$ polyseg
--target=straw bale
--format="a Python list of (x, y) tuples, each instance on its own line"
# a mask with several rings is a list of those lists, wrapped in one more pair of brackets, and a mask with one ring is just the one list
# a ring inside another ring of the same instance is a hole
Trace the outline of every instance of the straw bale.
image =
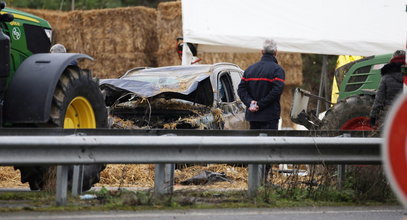
[(301, 86), (302, 84), (303, 79), (302, 70), (302, 61), (301, 54), (299, 53), (286, 53), (280, 52), (276, 55), (280, 65), (284, 68), (286, 75), (286, 85), (289, 86)]
[(292, 104), (293, 91), (296, 86), (285, 86), (283, 93), (280, 99), (281, 111), (282, 127), (285, 128), (293, 128), (295, 124), (291, 121), (290, 113)]
[(182, 14), (181, 9), (181, 2), (179, 1), (175, 1), (171, 2), (163, 2), (158, 5), (159, 17), (162, 19), (164, 19), (169, 21), (181, 18)]
[(11, 187), (16, 188), (26, 188), (28, 187), (28, 183), (23, 184), (20, 180), (20, 172), (19, 170), (15, 170), (12, 166), (1, 166), (0, 169), (0, 188), (7, 188)]
[(156, 57), (158, 66), (166, 66), (177, 65), (181, 65), (181, 60), (178, 56), (174, 47), (172, 50), (166, 51), (161, 51), (157, 52)]
[[(236, 64), (244, 69), (257, 62), (261, 59), (261, 52), (257, 53), (198, 53), (198, 56), (203, 60), (199, 63), (206, 64), (221, 62), (228, 62)], [(281, 52), (277, 54), (277, 59), (280, 65), (284, 68), (286, 75), (286, 80), (285, 84), (289, 86), (298, 86), (302, 85), (302, 62), (301, 55), (297, 53), (285, 53)]]
[(93, 70), (93, 76), (100, 78), (117, 78), (121, 76), (128, 70), (135, 67), (149, 66), (150, 60), (150, 56), (144, 53), (124, 53), (118, 54), (103, 53), (93, 56), (96, 59), (93, 61), (84, 61), (80, 62), (80, 66)]
[[(256, 62), (261, 58), (260, 53), (205, 53), (207, 52), (203, 53), (198, 52), (198, 57), (202, 59), (201, 64), (207, 64), (223, 62), (227, 62), (237, 64), (240, 68), (245, 69), (250, 65)], [(199, 48), (198, 46), (198, 50), (199, 52)]]
[(88, 54), (101, 63), (95, 64), (88, 64), (83, 67), (88, 68), (92, 67), (94, 74), (99, 77), (104, 77), (109, 76), (114, 77), (122, 74), (129, 69), (138, 66), (155, 66), (155, 55), (158, 45), (156, 31), (157, 12), (155, 9), (143, 7), (130, 7), (122, 8), (82, 11), (64, 12), (56, 12), (41, 10), (27, 10), (28, 12), (47, 19), (54, 28), (54, 36), (53, 43), (59, 43), (64, 44), (69, 52), (74, 52)]
[(157, 46), (157, 42), (155, 30), (156, 24), (156, 10), (144, 7), (130, 7), (128, 8), (108, 9), (72, 12), (73, 21), (80, 36), (77, 42), (73, 44), (73, 49), (77, 49), (80, 52), (88, 54), (97, 60), (96, 64), (89, 65), (85, 65), (86, 68), (91, 68), (96, 76), (102, 78), (111, 78), (119, 76), (131, 68), (139, 66), (155, 66), (154, 56)]
[(123, 164), (118, 164), (116, 165), (109, 165), (101, 172), (100, 177), (100, 182), (95, 186), (101, 186), (106, 185), (119, 187), (117, 186), (126, 187), (132, 186), (135, 187), (152, 187), (154, 184), (154, 165), (144, 164), (129, 165)]
[(160, 66), (175, 65), (180, 64), (178, 56), (176, 52), (176, 40), (178, 37), (182, 37), (182, 23), (181, 2), (163, 2), (158, 5), (157, 20), (157, 34), (159, 43), (159, 47), (157, 53), (157, 64)]

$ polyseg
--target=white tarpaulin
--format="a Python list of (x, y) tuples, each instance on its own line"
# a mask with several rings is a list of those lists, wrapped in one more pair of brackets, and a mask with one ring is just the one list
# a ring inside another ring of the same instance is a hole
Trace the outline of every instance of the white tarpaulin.
[(407, 25), (406, 0), (182, 0), (183, 31), (184, 41), (199, 44), (198, 51), (219, 52), (244, 52), (261, 50), (262, 42), (267, 38), (274, 38), (277, 42), (279, 51), (339, 55), (359, 55), (364, 56), (394, 52), (395, 50), (405, 48), (407, 36)]

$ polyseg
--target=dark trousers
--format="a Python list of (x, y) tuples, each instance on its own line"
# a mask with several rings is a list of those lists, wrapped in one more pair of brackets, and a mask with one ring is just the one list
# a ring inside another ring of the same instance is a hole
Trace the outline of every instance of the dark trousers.
[[(263, 129), (278, 130), (278, 124), (279, 120), (277, 118), (276, 120), (268, 121), (250, 121), (250, 129)], [(266, 164), (265, 167), (265, 175), (264, 179), (265, 183), (269, 182), (267, 180), (269, 176), (269, 173), (272, 167), (271, 164)]]
[(279, 120), (277, 118), (276, 120), (268, 121), (250, 121), (250, 129), (266, 129), (277, 130), (278, 128), (278, 124)]

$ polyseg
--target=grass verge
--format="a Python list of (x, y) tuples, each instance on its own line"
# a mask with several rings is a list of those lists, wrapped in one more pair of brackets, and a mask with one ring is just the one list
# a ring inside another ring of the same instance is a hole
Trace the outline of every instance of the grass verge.
[(172, 195), (158, 198), (154, 197), (152, 192), (148, 191), (110, 190), (103, 188), (99, 191), (91, 191), (86, 193), (96, 195), (96, 199), (82, 200), (77, 197), (69, 197), (66, 206), (55, 206), (55, 194), (44, 192), (9, 192), (0, 194), (0, 212), (21, 211), (72, 211), (91, 210), (95, 211), (114, 210), (142, 210), (175, 209), (242, 208), (266, 208), (289, 207), (320, 206), (390, 205), (398, 205), (397, 201), (393, 196), (381, 201), (373, 200), (369, 199), (365, 200), (360, 200), (357, 194), (349, 190), (345, 191), (340, 191), (333, 189), (325, 189), (316, 194), (306, 189), (284, 189), (266, 186), (260, 189), (256, 197), (248, 197), (246, 191), (193, 191), (183, 190), (175, 191)]

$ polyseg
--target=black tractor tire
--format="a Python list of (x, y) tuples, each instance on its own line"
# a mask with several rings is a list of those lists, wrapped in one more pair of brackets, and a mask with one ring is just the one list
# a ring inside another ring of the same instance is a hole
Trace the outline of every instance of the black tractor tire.
[(354, 95), (340, 101), (327, 111), (321, 123), (320, 130), (374, 130), (370, 125), (369, 120), (369, 116), (374, 100), (374, 96), (370, 95)]
[[(49, 125), (51, 127), (64, 127), (65, 114), (70, 103), (77, 97), (82, 97), (86, 98), (92, 107), (96, 123), (96, 128), (107, 128), (108, 124), (107, 110), (104, 103), (104, 99), (97, 82), (92, 77), (90, 71), (81, 69), (76, 66), (68, 66), (60, 78), (54, 93), (51, 110)], [(16, 167), (16, 169), (20, 169), (22, 182), (28, 182), (31, 190), (43, 190), (48, 185), (47, 181), (50, 181), (48, 172), (51, 172), (51, 166), (26, 166), (22, 167)], [(100, 172), (105, 168), (105, 164), (97, 164), (93, 165), (84, 165), (83, 170), (84, 170), (83, 185), (82, 191), (89, 190), (92, 186), (100, 180)], [(69, 183), (72, 181), (73, 166), (70, 166), (68, 175)]]

